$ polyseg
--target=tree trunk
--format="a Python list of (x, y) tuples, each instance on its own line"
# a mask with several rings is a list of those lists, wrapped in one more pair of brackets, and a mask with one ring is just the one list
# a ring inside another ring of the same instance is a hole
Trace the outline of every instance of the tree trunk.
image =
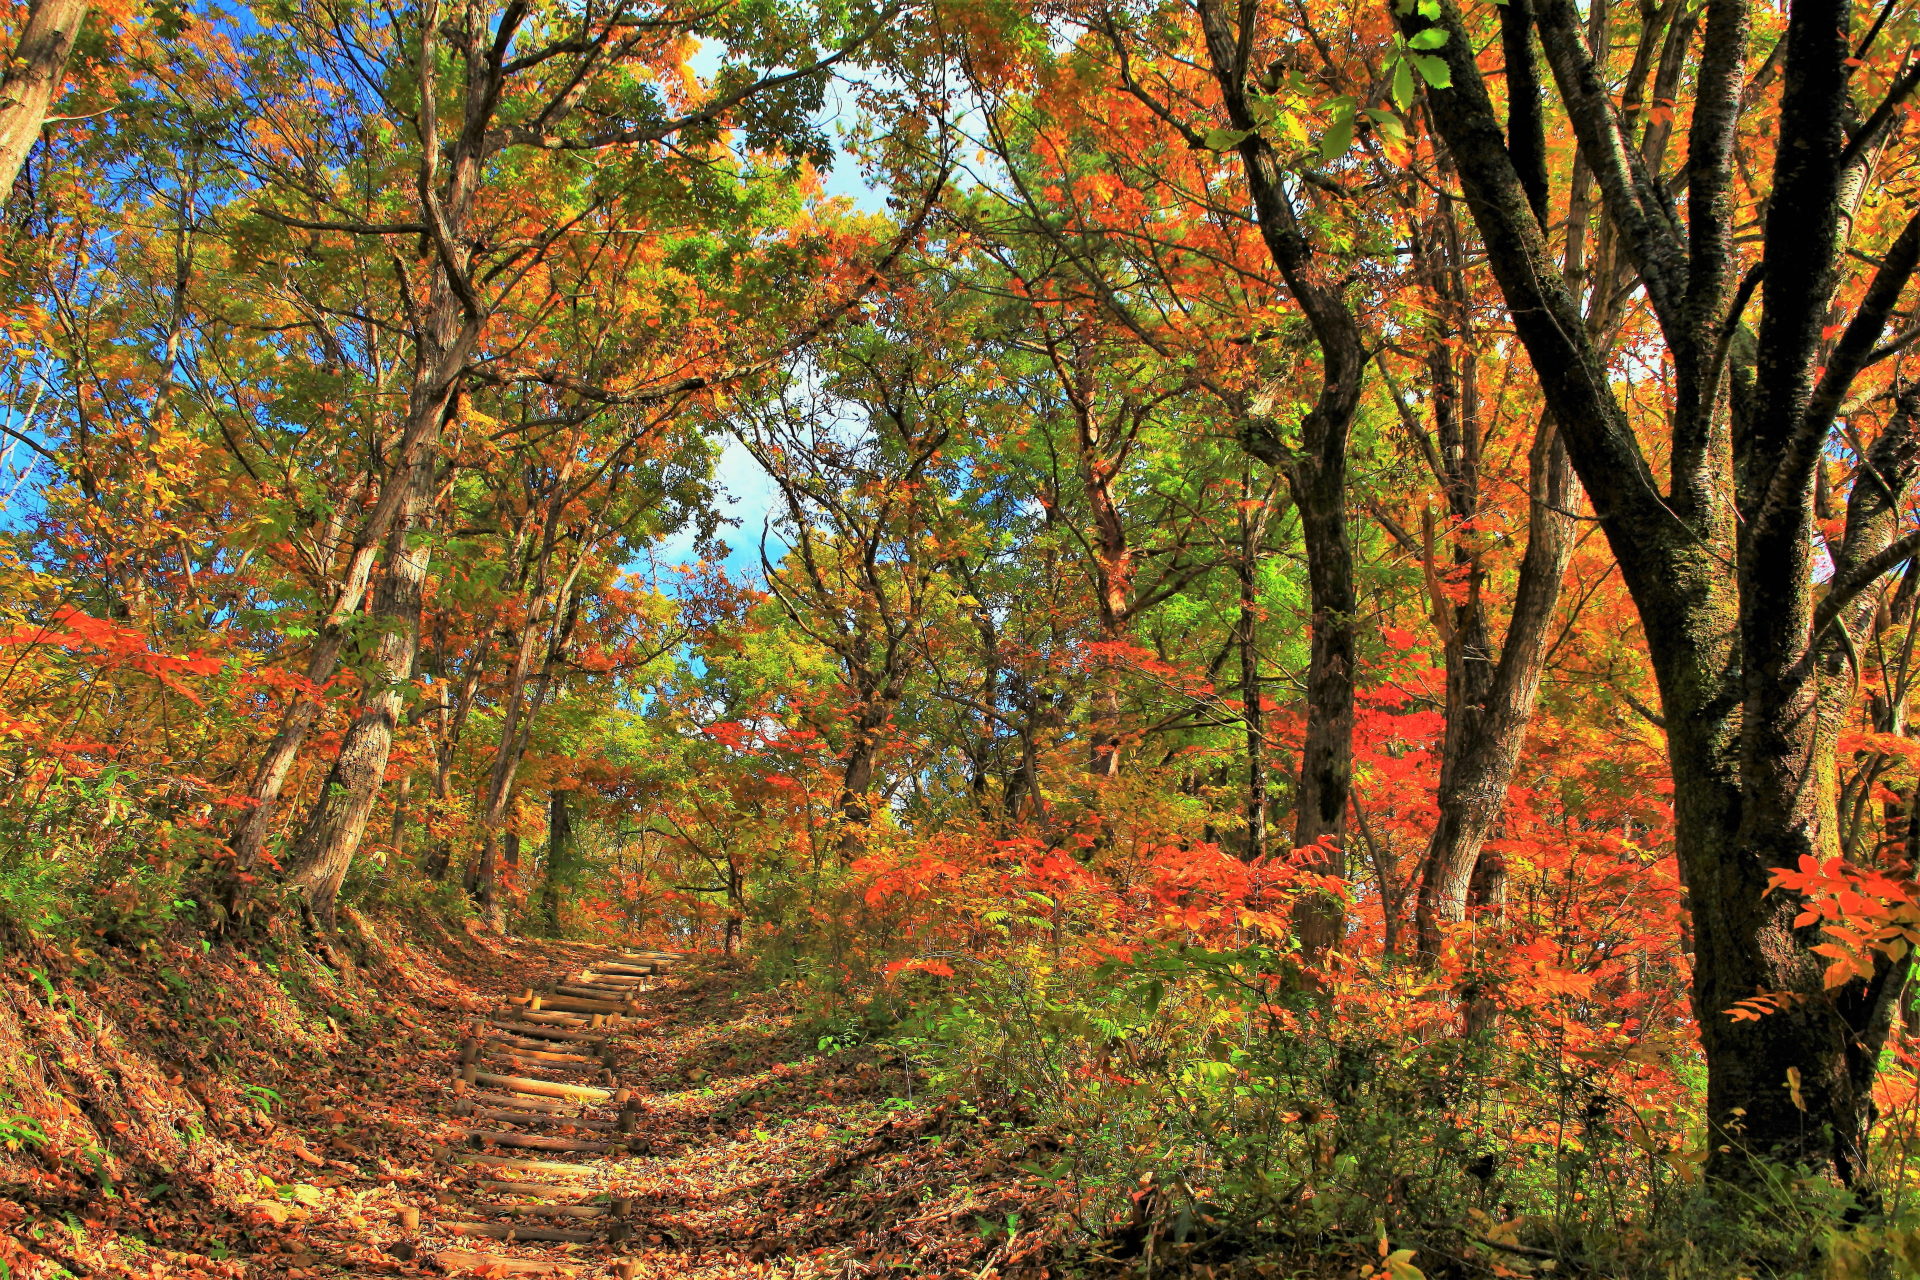
[[(1355, 594), (1346, 504), (1347, 449), (1361, 393), (1367, 356), (1362, 331), (1333, 270), (1320, 260), (1296, 207), (1284, 166), (1256, 119), (1245, 51), (1252, 46), (1259, 6), (1202, 0), (1198, 7), (1209, 62), (1232, 128), (1243, 135), (1236, 146), (1264, 245), (1312, 331), (1322, 361), (1320, 387), (1313, 406), (1298, 423), (1298, 446), (1288, 443), (1267, 402), (1248, 405), (1241, 422), (1242, 445), (1255, 457), (1283, 471), (1301, 517), (1312, 613), (1305, 738), (1300, 771), (1294, 840), (1297, 848), (1311, 848), (1306, 869), (1334, 877), (1345, 875), (1345, 826), (1350, 794), (1354, 705)], [(1344, 908), (1333, 894), (1312, 889), (1299, 899), (1292, 921), (1309, 965), (1344, 936)]]
[(33, 0), (18, 44), (0, 79), (0, 206), (8, 202), (20, 172), (43, 126), (54, 95), (60, 86), (66, 62), (88, 12), (89, 0)]
[(1438, 956), (1443, 925), (1465, 920), (1470, 890), (1486, 839), (1501, 815), (1544, 671), (1547, 638), (1574, 543), (1574, 480), (1563, 442), (1549, 419), (1543, 422), (1532, 449), (1532, 487), (1528, 544), (1522, 563), (1506, 639), (1496, 665), (1485, 654), (1485, 627), (1476, 608), (1474, 620), (1459, 628), (1449, 648), (1447, 731), (1437, 797), (1438, 817), (1422, 866), (1416, 922), (1419, 947), (1424, 955)]
[[(1735, 163), (1751, 15), (1744, 0), (1712, 0), (1692, 85), (1687, 224), (1678, 223), (1661, 178), (1632, 148), (1569, 2), (1544, 0), (1533, 10), (1566, 114), (1605, 199), (1617, 250), (1629, 257), (1673, 363), (1673, 395), (1664, 487), (1623, 408), (1515, 167), (1456, 3), (1439, 0), (1436, 16), (1395, 9), (1402, 36), (1412, 41), (1437, 24), (1452, 87), (1426, 96), (1432, 119), (1454, 163), (1513, 321), (1640, 614), (1665, 712), (1679, 863), (1692, 915), (1694, 1006), (1707, 1065), (1708, 1174), (1718, 1180), (1770, 1179), (1767, 1163), (1783, 1163), (1870, 1189), (1867, 1149), (1872, 1080), (1907, 964), (1877, 960), (1870, 976), (1827, 989), (1817, 931), (1793, 927), (1804, 905), (1794, 893), (1768, 891), (1773, 871), (1838, 852), (1833, 786), (1836, 731), (1853, 700), (1860, 603), (1920, 540), (1881, 541), (1892, 526), (1874, 506), (1896, 506), (1914, 474), (1911, 446), (1901, 442), (1885, 468), (1877, 444), (1849, 497), (1846, 560), (1816, 594), (1811, 557), (1816, 472), (1838, 417), (1920, 261), (1920, 215), (1887, 247), (1838, 338), (1827, 335), (1858, 189), (1850, 170), (1872, 154), (1873, 123), (1848, 136), (1852, 6), (1843, 0), (1796, 0), (1789, 12), (1772, 182), (1763, 225), (1761, 315), (1756, 334), (1741, 319), (1758, 274), (1739, 284)], [(1909, 430), (1914, 404), (1907, 396), (1882, 438)], [(1772, 1011), (1735, 1016), (1757, 998)]]
[(258, 863), (292, 767), (320, 712), (320, 693), (337, 673), (347, 636), (346, 624), (360, 608), (381, 543), (388, 539), (394, 520), (409, 500), (420, 457), (432, 448), (426, 433), (432, 424), (423, 418), (401, 443), (400, 456), (373, 510), (361, 524), (345, 573), (309, 653), (303, 688), (287, 705), (275, 733), (263, 750), (247, 792), (250, 805), (232, 842), (234, 879), (229, 902), (237, 908), (245, 901), (247, 880)]
[[(1244, 803), (1246, 834), (1243, 855), (1249, 862), (1264, 858), (1268, 850), (1268, 800), (1262, 684), (1259, 667), (1258, 621), (1259, 615), (1258, 589), (1261, 548), (1266, 526), (1267, 504), (1256, 496), (1250, 473), (1243, 471), (1241, 487), (1240, 545), (1235, 567), (1239, 591), (1239, 614), (1236, 639), (1240, 650), (1242, 719), (1245, 732), (1246, 784)], [(1257, 511), (1247, 505), (1254, 502), (1260, 502)]]
[(545, 656), (539, 674), (530, 680), (527, 672), (536, 641), (536, 617), (526, 621), (505, 697), (500, 737), (481, 807), (483, 845), (480, 858), (470, 865), (466, 887), (492, 928), (502, 928), (504, 904), (494, 882), (501, 864), (495, 856), (500, 832), (506, 821), (520, 764), (525, 756), (535, 723), (554, 684), (559, 663), (566, 650), (578, 618), (579, 599), (571, 593), (571, 579), (558, 601), (542, 597), (545, 602), (565, 609), (549, 626)]
[[(372, 613), (381, 628), (359, 707), (294, 850), (287, 877), (321, 927), (331, 927), (337, 893), (363, 837), (369, 817), (385, 781), (387, 763), (408, 684), (414, 669), (422, 601), (431, 554), (429, 546), (414, 538), (432, 486), (435, 453), (423, 450), (408, 486), (409, 496), (388, 540), (386, 569), (375, 592)], [(446, 398), (426, 396), (418, 411), (433, 414), (436, 422), (446, 411)]]
[[(338, 629), (356, 608), (377, 547), (386, 540), (388, 588), (400, 593), (374, 609), (406, 635), (383, 634), (375, 664), (392, 686), (407, 678), (418, 639), (419, 583), (407, 581), (416, 572), (424, 580), (427, 553), (406, 548), (407, 534), (419, 526), (435, 481), (441, 434), (485, 319), (485, 308), (466, 275), (471, 249), (461, 238), (479, 185), (484, 125), (496, 102), (483, 52), (491, 36), (473, 23), (460, 32), (467, 72), (462, 126), (443, 155), (434, 84), (439, 41), (453, 29), (439, 26), (436, 3), (423, 15), (418, 62), (423, 106), (415, 124), (422, 130), (418, 192), (441, 243), (414, 343), (406, 422), (390, 477), (360, 531), (345, 579), (308, 663), (312, 684), (330, 678), (344, 637)], [(349, 734), (358, 758), (342, 760), (355, 780), (347, 796), (335, 798), (332, 782), (344, 765), (337, 760), (294, 857), (310, 905), (324, 904), (326, 912), (356, 848), (383, 775), (400, 696), (396, 688), (362, 705)], [(236, 840), (231, 908), (243, 912), (251, 865), (257, 859), (294, 758), (318, 714), (318, 706), (305, 697), (290, 706), (254, 777), (253, 805)], [(407, 652), (406, 666), (394, 666), (402, 642)], [(366, 766), (377, 756), (380, 768), (370, 772)], [(396, 623), (391, 608), (405, 614)]]
[(872, 818), (869, 796), (874, 786), (875, 768), (887, 709), (870, 698), (863, 700), (850, 728), (847, 752), (843, 762), (842, 783), (839, 804), (842, 827), (839, 849), (843, 861), (853, 861), (863, 850)]
[[(1289, 478), (1302, 522), (1313, 611), (1306, 687), (1307, 717), (1298, 788), (1294, 846), (1310, 851), (1303, 864), (1309, 872), (1336, 877), (1346, 876), (1345, 838), (1352, 779), (1352, 748), (1355, 712), (1354, 679), (1356, 602), (1345, 498), (1344, 466), (1330, 474), (1316, 469)], [(1310, 888), (1300, 899), (1292, 917), (1303, 954), (1311, 960), (1337, 945), (1345, 933), (1345, 912), (1341, 901), (1330, 892)]]
[(561, 937), (560, 899), (574, 872), (575, 847), (569, 807), (569, 793), (555, 790), (549, 795), (547, 852), (540, 898), (540, 918), (548, 936)]

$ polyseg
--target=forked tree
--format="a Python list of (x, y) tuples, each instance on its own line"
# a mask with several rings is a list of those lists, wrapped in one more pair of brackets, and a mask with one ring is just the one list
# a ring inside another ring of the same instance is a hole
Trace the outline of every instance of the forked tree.
[[(1920, 533), (1900, 528), (1920, 448), (1912, 417), (1918, 393), (1880, 375), (1904, 344), (1885, 337), (1920, 254), (1920, 221), (1882, 183), (1899, 166), (1901, 109), (1920, 79), (1920, 64), (1879, 43), (1891, 3), (1859, 23), (1849, 0), (1794, 0), (1773, 50), (1757, 40), (1762, 9), (1743, 0), (1707, 0), (1697, 34), (1679, 5), (1647, 7), (1632, 20), (1667, 24), (1683, 55), (1685, 150), (1671, 166), (1648, 154), (1643, 138), (1663, 117), (1616, 97), (1605, 21), (1594, 40), (1572, 0), (1508, 4), (1521, 43), (1537, 37), (1557, 93), (1506, 76), (1504, 109), (1475, 55), (1487, 37), (1451, 0), (1396, 0), (1392, 13), (1408, 45), (1445, 65), (1429, 75), (1428, 105), (1512, 318), (1640, 615), (1662, 702), (1674, 787), (1677, 856), (1688, 891), (1694, 942), (1694, 1002), (1707, 1063), (1713, 1175), (1746, 1177), (1755, 1157), (1813, 1168), (1851, 1184), (1865, 1184), (1874, 1070), (1910, 961), (1879, 957), (1870, 976), (1829, 989), (1797, 896), (1768, 889), (1773, 870), (1837, 855), (1836, 747), (1859, 690), (1858, 653), (1888, 574), (1920, 551)], [(1630, 415), (1614, 368), (1582, 318), (1583, 292), (1553, 250), (1503, 120), (1532, 111), (1570, 132), (1651, 319), (1672, 386), (1660, 421)], [(1832, 539), (1830, 572), (1817, 562), (1816, 487), (1823, 460), (1837, 454), (1853, 469), (1842, 537)]]

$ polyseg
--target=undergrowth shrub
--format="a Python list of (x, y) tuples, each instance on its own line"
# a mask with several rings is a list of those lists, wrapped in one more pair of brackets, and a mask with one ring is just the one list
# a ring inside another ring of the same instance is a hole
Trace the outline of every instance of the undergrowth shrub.
[[(1056, 1135), (1026, 1171), (1071, 1192), (1082, 1263), (1159, 1272), (1256, 1264), (1286, 1268), (1245, 1274), (1383, 1277), (1582, 1275), (1671, 1280), (1732, 1276), (1842, 1280), (1919, 1275), (1920, 1237), (1910, 1185), (1886, 1186), (1877, 1201), (1774, 1167), (1743, 1188), (1704, 1188), (1698, 1093), (1651, 1064), (1566, 1049), (1551, 1018), (1507, 1009), (1494, 1027), (1465, 1036), (1442, 984), (1412, 966), (1349, 972), (1322, 990), (1302, 989), (1293, 957), (1257, 944), (1222, 950), (1172, 944), (1095, 964), (1070, 964), (1041, 946), (956, 962), (951, 977), (918, 972), (875, 1003), (899, 1016), (893, 1033), (929, 1074), (929, 1086)], [(1904, 1169), (1898, 1134), (1883, 1132), (1886, 1163)]]
[(200, 825), (205, 809), (183, 794), (181, 781), (110, 766), (85, 776), (53, 767), (17, 790), (0, 809), (0, 926), (24, 933), (58, 937), (89, 935), (124, 943), (153, 938), (196, 911), (188, 876), (206, 837)]

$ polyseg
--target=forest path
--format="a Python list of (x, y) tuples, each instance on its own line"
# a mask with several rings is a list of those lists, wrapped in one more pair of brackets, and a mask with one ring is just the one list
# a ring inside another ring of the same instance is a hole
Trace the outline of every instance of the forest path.
[(1066, 1206), (1066, 1192), (1028, 1170), (1060, 1149), (1060, 1136), (984, 1114), (953, 1098), (926, 1098), (925, 1081), (891, 1041), (865, 1042), (852, 1020), (825, 1035), (821, 1022), (729, 960), (688, 960), (579, 944), (512, 940), (473, 951), (452, 980), (373, 1000), (391, 1016), (340, 1053), (268, 1083), (284, 1097), (271, 1114), (221, 1127), (238, 1179), (218, 1200), (181, 1209), (146, 1236), (183, 1261), (202, 1254), (206, 1270), (115, 1270), (115, 1276), (221, 1276), (235, 1280), (421, 1280), (451, 1276), (633, 1276), (655, 1280), (895, 1276), (1042, 1277), (1058, 1235), (1042, 1225)]
[(500, 1276), (573, 1276), (607, 1272), (627, 1278), (641, 1273), (642, 1261), (620, 1255), (635, 1235), (635, 1180), (627, 1165), (646, 1140), (637, 1134), (648, 1088), (627, 1078), (640, 1073), (636, 1034), (643, 1024), (641, 999), (681, 957), (664, 953), (609, 950), (558, 978), (511, 996), (466, 1028), (443, 1110), (452, 1120), (431, 1152), (441, 1171), (432, 1204), (409, 1204), (395, 1214), (399, 1235), (386, 1250), (403, 1262), (428, 1256), (440, 1270)]
[(417, 1154), (411, 1175), (362, 1192), (385, 1209), (361, 1220), (357, 1246), (332, 1252), (332, 1266), (256, 1273), (307, 1277), (429, 1275), (628, 1277), (693, 1280), (745, 1277), (1020, 1275), (1019, 1258), (1039, 1249), (980, 1227), (1005, 1222), (1031, 1206), (1011, 1165), (1020, 1152), (999, 1149), (994, 1127), (924, 1098), (894, 1048), (822, 1044), (778, 994), (742, 990), (743, 974), (658, 953), (568, 947), (562, 969), (549, 962), (533, 984), (449, 1025), (456, 1050), (423, 1045), (382, 1075), (411, 1081), (407, 1143)]

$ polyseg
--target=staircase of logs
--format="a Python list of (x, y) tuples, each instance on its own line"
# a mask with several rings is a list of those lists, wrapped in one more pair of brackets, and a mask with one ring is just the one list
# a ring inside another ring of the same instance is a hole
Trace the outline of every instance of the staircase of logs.
[[(615, 1167), (607, 1161), (629, 1153), (641, 1102), (621, 1081), (627, 1029), (639, 1010), (635, 998), (680, 957), (665, 953), (612, 952), (562, 982), (507, 999), (496, 1013), (475, 1023), (460, 1048), (449, 1102), (460, 1123), (452, 1135), (457, 1145), (435, 1147), (434, 1156), (447, 1167), (446, 1189), (431, 1208), (406, 1207), (397, 1214), (402, 1237), (391, 1248), (407, 1257), (428, 1251), (442, 1270), (501, 1276), (577, 1276), (604, 1273), (631, 1280), (639, 1264), (616, 1256), (633, 1231), (631, 1202), (603, 1189)], [(438, 1247), (440, 1239), (600, 1246), (603, 1263), (585, 1250), (566, 1261), (526, 1258), (456, 1247)]]

